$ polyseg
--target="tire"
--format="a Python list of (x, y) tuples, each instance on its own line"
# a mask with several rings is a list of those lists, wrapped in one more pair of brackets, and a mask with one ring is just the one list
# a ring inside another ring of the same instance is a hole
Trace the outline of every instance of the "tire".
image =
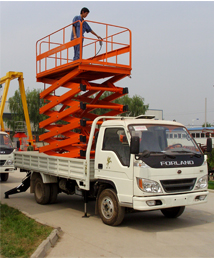
[(44, 184), (41, 178), (42, 177), (38, 177), (37, 179), (36, 177), (35, 184), (35, 194), (34, 192), (35, 199), (38, 204), (42, 204), (43, 205), (49, 203), (50, 199), (50, 185), (48, 184)]
[(0, 174), (1, 176), (1, 180), (2, 182), (6, 182), (8, 180), (9, 174), (10, 173), (2, 173)]
[(98, 208), (99, 214), (103, 222), (104, 223), (108, 225), (115, 226), (121, 224), (124, 218), (125, 212), (125, 208), (120, 206), (118, 200), (117, 196), (114, 190), (112, 189), (106, 189), (102, 191), (98, 199)]
[(161, 210), (161, 211), (165, 217), (170, 218), (176, 218), (180, 216), (184, 211), (185, 210), (185, 206), (180, 206), (182, 207), (175, 207), (164, 209)]
[(50, 184), (50, 198), (48, 203), (52, 204), (56, 203), (59, 190), (58, 189), (58, 185), (57, 183), (54, 183)]

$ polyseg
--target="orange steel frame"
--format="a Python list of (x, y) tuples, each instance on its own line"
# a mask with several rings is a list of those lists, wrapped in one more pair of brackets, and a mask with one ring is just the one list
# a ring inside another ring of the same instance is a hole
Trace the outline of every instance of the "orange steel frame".
[[(47, 115), (47, 119), (40, 123), (40, 127), (46, 129), (46, 132), (40, 136), (40, 141), (46, 141), (48, 145), (41, 147), (39, 151), (51, 155), (66, 157), (85, 157), (85, 153), (90, 132), (92, 121), (99, 115), (96, 115), (96, 109), (105, 109), (104, 116), (114, 116), (122, 113), (127, 110), (127, 106), (125, 106), (111, 102), (128, 93), (128, 88), (117, 87), (113, 84), (131, 74), (131, 31), (126, 28), (113, 25), (89, 21), (86, 22), (104, 28), (105, 34), (102, 41), (103, 45), (101, 54), (96, 55), (100, 40), (88, 37), (82, 37), (82, 28), (83, 22), (80, 23), (80, 37), (66, 43), (66, 31), (71, 32), (73, 23), (37, 41), (36, 48), (36, 65), (37, 81), (45, 83), (45, 90), (40, 94), (40, 98), (46, 99), (46, 105), (40, 109), (40, 113)], [(71, 55), (74, 46), (80, 44), (80, 59), (73, 61)], [(83, 59), (83, 52), (92, 54), (88, 50), (89, 46), (94, 49), (94, 53), (87, 58)], [(62, 89), (67, 92), (60, 95), (55, 94), (57, 90)], [(126, 63), (120, 61), (120, 57), (125, 54)], [(108, 93), (107, 97), (101, 99), (104, 92)], [(91, 152), (91, 158), (95, 157), (93, 148)], [(57, 105), (61, 105), (60, 110), (56, 110)], [(57, 42), (51, 38), (57, 38)], [(55, 37), (60, 34), (60, 38)], [(46, 87), (47, 83), (50, 87)], [(99, 82), (102, 78), (102, 83)], [(114, 32), (109, 33), (110, 30)]]

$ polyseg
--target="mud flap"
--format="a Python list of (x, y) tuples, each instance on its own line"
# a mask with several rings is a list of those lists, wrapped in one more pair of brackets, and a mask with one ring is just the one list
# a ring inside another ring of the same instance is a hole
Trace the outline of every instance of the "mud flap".
[(9, 195), (16, 194), (16, 193), (25, 192), (30, 186), (30, 180), (31, 172), (28, 172), (26, 176), (22, 181), (22, 183), (18, 186), (6, 192), (5, 193), (5, 199), (10, 197), (9, 196)]

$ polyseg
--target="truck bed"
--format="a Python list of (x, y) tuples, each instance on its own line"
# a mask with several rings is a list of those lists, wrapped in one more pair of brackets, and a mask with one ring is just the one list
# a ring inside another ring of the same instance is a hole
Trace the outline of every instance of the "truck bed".
[(55, 156), (49, 156), (43, 153), (40, 153), (36, 151), (18, 151), (14, 153), (15, 167), (28, 171), (41, 172), (45, 174), (51, 175), (59, 177), (87, 182), (94, 180), (94, 160), (90, 158), (90, 166), (91, 167), (87, 168), (87, 163), (86, 159), (72, 158), (66, 158)]

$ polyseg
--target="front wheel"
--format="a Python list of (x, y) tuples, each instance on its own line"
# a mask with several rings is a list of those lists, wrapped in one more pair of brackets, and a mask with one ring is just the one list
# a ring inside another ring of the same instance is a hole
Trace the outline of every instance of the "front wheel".
[(0, 174), (1, 180), (2, 182), (6, 182), (8, 180), (9, 174), (10, 173), (2, 173)]
[(102, 191), (98, 199), (98, 208), (99, 214), (103, 222), (104, 223), (108, 225), (115, 226), (121, 224), (122, 220), (123, 221), (125, 213), (125, 208), (120, 206), (119, 203), (117, 196), (114, 190), (112, 189), (106, 189)]
[(175, 207), (164, 209), (161, 210), (161, 211), (165, 217), (170, 218), (176, 218), (180, 216), (184, 211), (185, 210), (185, 206), (180, 206), (182, 207)]

